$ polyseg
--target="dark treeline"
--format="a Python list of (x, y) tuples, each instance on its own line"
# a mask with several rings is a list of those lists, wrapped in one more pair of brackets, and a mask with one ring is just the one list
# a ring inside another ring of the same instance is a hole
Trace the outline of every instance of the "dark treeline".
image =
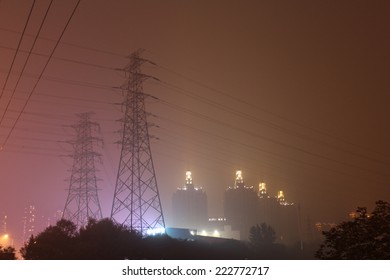
[(46, 260), (51, 259), (61, 260), (65, 259), (80, 260), (84, 259), (93, 260), (126, 259), (187, 259), (191, 260), (200, 259), (281, 259), (298, 258), (294, 251), (274, 242), (274, 238), (267, 236), (267, 241), (261, 233), (261, 227), (258, 226), (257, 230), (252, 237), (252, 242), (245, 242), (229, 239), (180, 240), (172, 238), (167, 235), (162, 235), (143, 237), (138, 233), (122, 225), (118, 225), (109, 219), (104, 219), (99, 221), (91, 220), (86, 227), (78, 231), (72, 222), (65, 220), (61, 220), (54, 226), (50, 226), (36, 236), (32, 236), (20, 251), (24, 259)]
[(16, 252), (14, 247), (10, 246), (4, 247), (0, 245), (0, 260), (16, 260)]
[[(275, 231), (268, 224), (255, 225), (250, 229), (249, 242), (245, 242), (229, 239), (198, 237), (194, 236), (192, 240), (181, 240), (172, 238), (167, 235), (161, 235), (144, 237), (137, 232), (116, 223), (109, 219), (105, 219), (98, 221), (90, 220), (87, 226), (78, 230), (72, 222), (65, 220), (61, 220), (54, 226), (50, 226), (36, 236), (32, 236), (26, 244), (21, 248), (20, 253), (24, 259), (49, 260), (49, 259), (62, 260), (70, 259), (75, 260), (144, 259), (186, 259), (190, 260), (233, 259), (309, 259), (315, 258), (324, 259), (390, 259), (390, 204), (383, 201), (377, 201), (374, 211), (368, 214), (366, 207), (359, 207), (356, 212), (356, 217), (348, 221), (342, 222), (330, 230), (323, 233), (325, 241), (321, 244), (314, 244), (310, 246), (299, 244), (295, 247), (288, 247), (275, 243)], [(14, 259), (16, 251), (12, 248), (0, 248), (0, 259)]]

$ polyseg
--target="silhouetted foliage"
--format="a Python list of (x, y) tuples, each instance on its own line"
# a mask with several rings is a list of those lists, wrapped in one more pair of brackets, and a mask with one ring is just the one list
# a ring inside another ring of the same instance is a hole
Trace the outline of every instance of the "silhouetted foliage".
[(252, 226), (250, 229), (249, 234), (249, 240), (251, 245), (255, 248), (260, 248), (262, 247), (271, 245), (275, 243), (276, 237), (274, 229), (269, 225), (265, 224), (267, 223), (262, 223), (259, 227), (258, 223), (256, 226)]
[(353, 221), (342, 222), (335, 227), (323, 233), (326, 239), (319, 249), (316, 253), (316, 257), (320, 259), (390, 259), (390, 204), (383, 201), (377, 201), (374, 211), (369, 215), (365, 207), (359, 207), (356, 212), (357, 214)]
[(115, 259), (138, 258), (139, 251), (138, 247), (142, 237), (137, 233), (121, 225), (116, 224), (107, 218), (100, 221), (90, 220), (86, 227), (81, 229), (78, 233), (75, 226), (72, 222), (65, 220), (60, 220), (55, 226), (51, 226), (36, 236), (32, 236), (28, 242), (21, 250), (22, 258), (29, 259), (43, 260), (54, 259), (58, 260), (71, 259)]
[(122, 225), (114, 223), (111, 219), (105, 219), (98, 221), (90, 220), (87, 226), (81, 229), (77, 241), (79, 250), (77, 259), (93, 259), (97, 260), (120, 259), (139, 259), (141, 256), (141, 251), (140, 249), (142, 237), (138, 232), (133, 231)]
[[(86, 259), (97, 260), (120, 259), (172, 259), (203, 260), (214, 259), (284, 259), (290, 255), (285, 252), (285, 247), (279, 244), (275, 244), (275, 234), (272, 228), (265, 225), (254, 227), (253, 241), (260, 246), (258, 251), (254, 250), (254, 246), (238, 240), (197, 236), (190, 240), (181, 240), (172, 238), (165, 234), (154, 236), (143, 237), (137, 232), (133, 231), (125, 226), (116, 223), (108, 219), (98, 221), (90, 220), (86, 226), (78, 231), (72, 222), (65, 220), (61, 220), (54, 226), (50, 226), (36, 236), (31, 236), (29, 240), (21, 250), (22, 258), (39, 260), (58, 259), (66, 259), (81, 260)], [(255, 241), (256, 236), (260, 238)]]
[(15, 248), (11, 246), (8, 246), (4, 248), (0, 245), (0, 260), (16, 260)]
[(266, 224), (265, 222), (260, 225), (256, 225), (251, 227), (249, 233), (249, 244), (253, 254), (252, 258), (265, 259), (265, 258), (272, 259), (277, 259), (282, 257), (286, 255), (284, 246), (280, 244), (275, 244), (276, 239), (276, 235), (275, 231), (271, 226)]
[(51, 259), (62, 260), (71, 259), (76, 249), (75, 239), (77, 234), (76, 226), (72, 222), (65, 220), (59, 220), (55, 226), (50, 226), (40, 233), (35, 237), (31, 236), (29, 240), (25, 246), (21, 248), (20, 252), (24, 259), (29, 259), (46, 260)]

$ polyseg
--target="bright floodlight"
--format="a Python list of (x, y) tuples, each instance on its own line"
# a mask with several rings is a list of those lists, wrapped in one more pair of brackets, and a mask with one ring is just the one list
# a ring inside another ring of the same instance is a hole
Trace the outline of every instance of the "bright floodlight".
[(163, 234), (165, 233), (165, 228), (161, 228), (163, 227), (159, 228), (149, 229), (146, 231), (147, 235), (152, 236)]
[(186, 174), (186, 183), (187, 185), (192, 184), (192, 175), (191, 171), (187, 171)]
[(236, 183), (242, 183), (243, 181), (242, 172), (241, 170), (237, 170), (236, 173)]
[(278, 198), (280, 201), (284, 201), (284, 194), (282, 190), (281, 189), (278, 193)]

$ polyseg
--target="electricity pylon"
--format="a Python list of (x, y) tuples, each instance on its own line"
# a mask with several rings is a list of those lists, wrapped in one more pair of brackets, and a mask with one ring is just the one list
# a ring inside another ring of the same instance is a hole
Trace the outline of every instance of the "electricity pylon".
[(66, 141), (74, 147), (73, 160), (68, 195), (65, 205), (62, 218), (72, 221), (78, 228), (83, 227), (87, 224), (89, 219), (93, 219), (98, 220), (102, 218), (102, 214), (98, 196), (97, 180), (95, 164), (97, 159), (100, 159), (100, 154), (94, 152), (93, 148), (95, 143), (102, 143), (102, 139), (92, 136), (93, 132), (100, 128), (98, 123), (90, 121), (90, 118), (93, 113), (81, 113), (83, 114), (78, 114), (79, 120), (77, 124), (71, 126), (76, 132), (76, 138), (71, 141)]
[(143, 92), (143, 81), (151, 77), (141, 73), (141, 65), (148, 61), (140, 57), (140, 50), (131, 54), (128, 66), (124, 69), (128, 79), (126, 83), (122, 88), (125, 92), (125, 96), (123, 104), (125, 111), (123, 120), (121, 143), (121, 153), (115, 189), (111, 214), (111, 218), (118, 223), (125, 225), (145, 235), (157, 232), (163, 232), (165, 227), (163, 215), (153, 162), (150, 144), (150, 136), (148, 130), (147, 114), (145, 110), (145, 99), (148, 95)]

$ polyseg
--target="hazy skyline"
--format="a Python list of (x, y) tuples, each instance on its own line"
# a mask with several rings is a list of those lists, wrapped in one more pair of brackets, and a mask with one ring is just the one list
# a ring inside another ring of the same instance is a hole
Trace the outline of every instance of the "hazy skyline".
[(6, 78), (33, 1), (1, 0), (0, 8), (0, 89), (5, 88), (0, 101), (0, 111), (2, 116), (12, 95), (12, 99), (0, 127), (0, 142), (4, 142), (30, 92), (31, 98), (7, 142), (0, 153), (0, 212), (8, 215), (9, 228), (16, 227), (23, 216), (23, 209), (31, 204), (47, 215), (64, 208), (72, 159), (61, 155), (72, 154), (71, 146), (63, 142), (73, 138), (72, 130), (65, 127), (76, 122), (78, 113), (94, 111), (93, 119), (100, 123), (104, 147), (96, 150), (102, 154), (103, 165), (97, 165), (103, 217), (110, 215), (120, 150), (118, 146), (121, 111), (122, 92), (118, 89), (127, 79), (120, 69), (128, 64), (128, 54), (140, 48), (145, 48), (143, 56), (157, 65), (144, 63), (143, 72), (158, 78), (145, 82), (144, 91), (160, 100), (150, 98), (147, 103), (151, 126), (150, 133), (157, 138), (151, 144), (164, 215), (168, 226), (171, 215), (171, 194), (185, 183), (185, 170), (192, 170), (195, 185), (202, 186), (209, 197), (209, 216), (223, 216), (222, 198), (225, 188), (234, 184), (235, 171), (241, 168), (246, 183), (256, 187), (260, 181), (266, 181), (271, 194), (283, 189), (287, 200), (301, 205), (303, 218), (309, 216), (314, 221), (337, 221), (358, 206), (372, 207), (377, 199), (389, 200), (390, 163), (389, 96), (390, 92), (389, 67), (390, 63), (389, 4), (385, 1), (192, 1), (118, 1), (89, 0), (81, 1), (34, 91), (32, 89), (60, 35), (77, 1), (54, 1), (15, 93), (13, 90), (50, 0), (37, 0), (7, 83)]

